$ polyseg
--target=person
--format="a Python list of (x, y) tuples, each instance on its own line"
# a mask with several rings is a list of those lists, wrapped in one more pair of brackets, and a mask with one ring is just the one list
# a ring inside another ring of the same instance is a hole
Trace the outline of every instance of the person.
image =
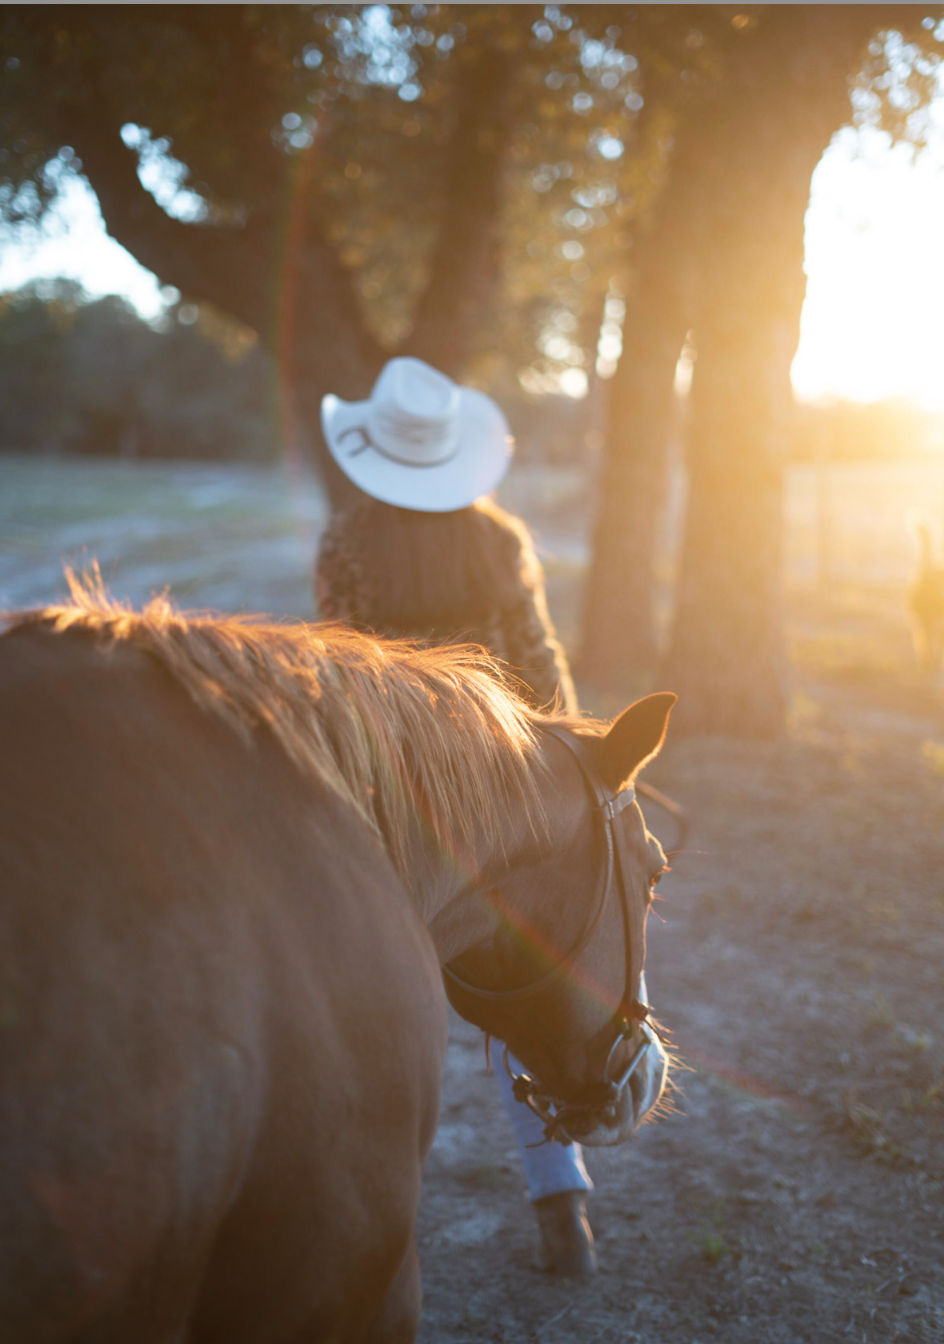
[[(425, 362), (404, 356), (386, 363), (367, 401), (349, 403), (329, 394), (322, 402), (322, 424), (329, 452), (366, 498), (333, 516), (322, 538), (315, 568), (315, 592), (321, 616), (390, 637), (410, 637), (436, 642), (461, 640), (479, 643), (500, 660), (518, 682), (521, 694), (537, 708), (555, 703), (575, 714), (576, 698), (564, 651), (556, 638), (546, 607), (543, 574), (525, 524), (489, 499), (508, 469), (514, 443), (499, 405), (478, 390), (460, 386)], [(492, 1065), (520, 1152), (539, 1231), (538, 1264), (565, 1277), (592, 1274), (597, 1262), (586, 1207), (586, 1193), (593, 1188), (578, 1144), (545, 1143), (542, 1122), (513, 1096), (500, 1042), (492, 1042)], [(524, 1068), (511, 1057), (515, 1073)]]

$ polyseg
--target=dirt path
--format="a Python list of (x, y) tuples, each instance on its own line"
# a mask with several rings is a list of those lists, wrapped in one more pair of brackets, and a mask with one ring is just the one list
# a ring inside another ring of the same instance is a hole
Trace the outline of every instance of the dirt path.
[(663, 923), (651, 925), (649, 990), (691, 1069), (679, 1079), (678, 1113), (646, 1129), (632, 1147), (587, 1156), (597, 1188), (590, 1202), (602, 1269), (588, 1287), (558, 1284), (531, 1267), (532, 1219), (494, 1081), (485, 1076), (480, 1033), (456, 1020), (449, 1052), (439, 1137), (428, 1169), (420, 1227), (424, 1280), (423, 1344), (465, 1340), (687, 1344), (713, 1337), (737, 1344), (801, 1341), (944, 1341), (944, 778), (934, 740), (944, 737), (940, 715), (909, 703), (891, 710), (810, 685), (799, 725), (776, 747), (701, 741), (677, 746), (652, 769), (652, 781), (682, 796), (695, 819), (690, 848), (661, 887)]

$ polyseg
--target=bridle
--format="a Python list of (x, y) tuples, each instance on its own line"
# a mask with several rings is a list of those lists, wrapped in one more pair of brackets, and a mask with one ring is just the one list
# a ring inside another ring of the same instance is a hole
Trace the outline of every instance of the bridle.
[[(645, 923), (650, 895), (632, 900), (629, 878), (630, 868), (627, 842), (617, 821), (620, 813), (636, 799), (632, 784), (615, 794), (603, 781), (592, 754), (583, 741), (562, 725), (546, 725), (544, 730), (564, 745), (575, 759), (592, 801), (594, 813), (602, 819), (605, 844), (603, 871), (593, 915), (572, 948), (544, 974), (524, 986), (508, 989), (487, 989), (462, 979), (448, 964), (442, 968), (447, 981), (463, 992), (481, 1000), (510, 1003), (543, 993), (570, 972), (597, 930), (614, 883), (619, 896), (624, 930), (625, 970), (624, 993), (610, 1023), (614, 1033), (599, 1084), (594, 1085), (595, 1099), (573, 1103), (552, 1095), (530, 1074), (513, 1074), (505, 1049), (505, 1066), (512, 1078), (515, 1098), (529, 1106), (544, 1123), (546, 1140), (572, 1141), (571, 1127), (592, 1121), (615, 1125), (620, 1097), (660, 1034), (650, 1021), (651, 1008), (637, 997), (645, 956)], [(643, 1038), (618, 1077), (611, 1077), (611, 1065), (621, 1043), (633, 1040), (639, 1032)]]

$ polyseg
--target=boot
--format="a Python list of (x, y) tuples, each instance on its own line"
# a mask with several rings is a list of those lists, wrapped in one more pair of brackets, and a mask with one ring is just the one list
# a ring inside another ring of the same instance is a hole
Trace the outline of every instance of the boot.
[(597, 1265), (592, 1232), (588, 1221), (585, 1194), (582, 1190), (568, 1190), (534, 1201), (532, 1206), (537, 1218), (540, 1239), (537, 1255), (537, 1266), (544, 1271), (567, 1277), (587, 1277), (595, 1272)]

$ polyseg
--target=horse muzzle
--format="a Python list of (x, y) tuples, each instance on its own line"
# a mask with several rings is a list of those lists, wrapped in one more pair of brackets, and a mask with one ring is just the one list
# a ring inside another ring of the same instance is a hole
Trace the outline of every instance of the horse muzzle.
[(589, 1147), (617, 1146), (631, 1138), (642, 1121), (658, 1102), (664, 1089), (668, 1070), (668, 1060), (661, 1041), (647, 1022), (641, 1022), (633, 1038), (626, 1043), (631, 1051), (617, 1077), (607, 1078), (605, 1099), (586, 1103), (571, 1103), (547, 1094), (538, 1082), (523, 1074), (515, 1079), (514, 1091), (519, 1100), (526, 1102), (544, 1122), (546, 1138), (566, 1143), (577, 1142)]

